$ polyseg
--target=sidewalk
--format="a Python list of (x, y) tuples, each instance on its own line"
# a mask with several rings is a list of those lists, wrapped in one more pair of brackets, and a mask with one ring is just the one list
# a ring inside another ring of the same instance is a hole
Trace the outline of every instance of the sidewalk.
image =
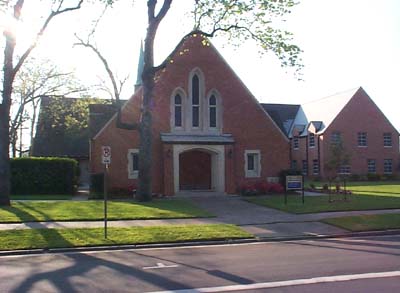
[[(241, 200), (241, 197), (216, 195), (210, 196), (201, 195), (189, 197), (193, 202), (201, 208), (216, 216), (217, 217), (211, 218), (179, 219), (145, 220), (136, 220), (108, 221), (108, 227), (156, 226), (169, 225), (190, 225), (213, 224), (221, 223), (238, 225), (243, 229), (253, 234), (258, 238), (266, 239), (271, 238), (285, 238), (336, 235), (342, 235), (350, 232), (318, 221), (327, 218), (357, 215), (394, 213), (400, 213), (400, 209), (338, 212), (330, 212), (311, 214), (296, 215), (260, 206)], [(21, 229), (60, 228), (89, 228), (104, 227), (104, 221), (75, 221), (73, 222), (33, 222), (10, 224), (0, 224), (0, 230)]]

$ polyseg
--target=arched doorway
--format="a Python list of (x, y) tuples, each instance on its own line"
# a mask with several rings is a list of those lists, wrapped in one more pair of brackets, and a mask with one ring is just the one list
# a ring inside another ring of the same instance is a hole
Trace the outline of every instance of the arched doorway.
[(208, 152), (201, 150), (190, 150), (185, 152), (184, 152), (179, 155), (179, 190), (212, 190), (212, 155)]
[(225, 192), (225, 149), (223, 145), (183, 145), (175, 144), (173, 147), (173, 159), (174, 181), (174, 190), (177, 192), (188, 190), (207, 190), (219, 192)]

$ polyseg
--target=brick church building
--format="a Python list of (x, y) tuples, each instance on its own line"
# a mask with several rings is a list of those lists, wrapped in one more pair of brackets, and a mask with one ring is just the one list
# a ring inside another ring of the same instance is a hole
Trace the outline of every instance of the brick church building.
[[(231, 194), (236, 192), (241, 184), (264, 180), (275, 180), (281, 170), (290, 168), (290, 139), (264, 109), (210, 42), (201, 35), (194, 33), (182, 40), (173, 53), (171, 61), (166, 68), (157, 73), (152, 106), (153, 120), (153, 169), (153, 192), (167, 195), (171, 195), (188, 190), (207, 190)], [(101, 158), (101, 146), (110, 146), (112, 151), (112, 159), (109, 170), (111, 188), (126, 188), (137, 183), (138, 177), (139, 135), (137, 131), (128, 131), (116, 128), (116, 115), (90, 140), (91, 173), (103, 173)], [(138, 122), (140, 118), (140, 108), (142, 93), (140, 86), (134, 94), (124, 105), (122, 111), (122, 121), (127, 122)]]

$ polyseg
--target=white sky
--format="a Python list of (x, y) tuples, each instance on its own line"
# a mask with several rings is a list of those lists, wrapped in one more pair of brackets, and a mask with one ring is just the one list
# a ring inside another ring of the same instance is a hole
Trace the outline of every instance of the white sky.
[[(295, 7), (292, 14), (287, 17), (287, 27), (294, 35), (296, 42), (304, 51), (302, 57), (305, 65), (303, 81), (298, 81), (291, 73), (280, 67), (278, 59), (271, 55), (257, 55), (258, 49), (251, 43), (245, 44), (239, 48), (233, 48), (228, 45), (223, 46), (223, 41), (218, 38), (211, 40), (230, 65), (260, 102), (283, 103), (302, 103), (352, 88), (362, 86), (395, 126), (400, 129), (399, 101), (400, 96), (397, 87), (400, 82), (400, 14), (400, 0), (300, 0), (300, 4)], [(136, 80), (137, 61), (140, 42), (144, 35), (146, 26), (146, 0), (136, 0), (134, 6), (128, 0), (120, 0), (113, 9), (107, 12), (98, 29), (96, 37), (97, 45), (110, 61), (113, 68), (122, 77), (130, 73), (130, 80), (124, 91), (124, 98), (128, 98), (133, 92), (133, 85)], [(101, 12), (101, 7), (88, 6), (81, 10), (59, 18), (52, 24), (36, 53), (53, 59), (64, 68), (74, 68), (78, 76), (88, 83), (93, 83), (98, 75), (105, 77), (103, 68), (89, 51), (82, 48), (72, 48), (73, 32), (85, 36), (95, 15)], [(174, 0), (170, 11), (160, 27), (156, 40), (156, 60), (160, 61), (165, 58), (185, 34), (191, 30), (191, 26), (182, 12), (180, 5), (187, 11), (193, 1), (183, 0)], [(39, 9), (38, 1), (27, 1), (25, 10), (31, 12)], [(27, 19), (30, 27), (34, 28), (32, 21)], [(25, 36), (20, 36), (21, 43)]]

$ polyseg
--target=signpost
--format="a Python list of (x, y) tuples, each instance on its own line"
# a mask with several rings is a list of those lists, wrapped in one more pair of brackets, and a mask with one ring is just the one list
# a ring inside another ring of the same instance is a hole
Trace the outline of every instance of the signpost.
[(102, 162), (104, 165), (104, 216), (104, 238), (107, 239), (107, 207), (108, 187), (108, 171), (109, 165), (111, 162), (111, 147), (109, 146), (102, 146)]
[(302, 202), (304, 205), (304, 177), (301, 175), (289, 175), (291, 176), (286, 176), (285, 193), (285, 206), (287, 203), (287, 191), (294, 190), (302, 190)]

